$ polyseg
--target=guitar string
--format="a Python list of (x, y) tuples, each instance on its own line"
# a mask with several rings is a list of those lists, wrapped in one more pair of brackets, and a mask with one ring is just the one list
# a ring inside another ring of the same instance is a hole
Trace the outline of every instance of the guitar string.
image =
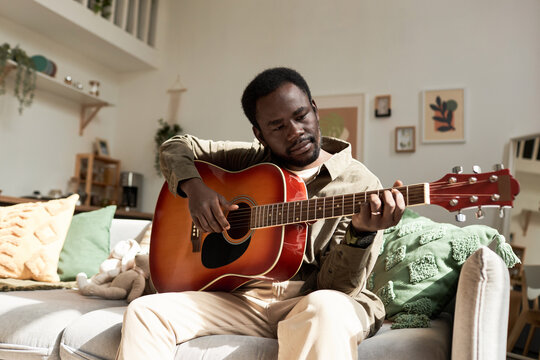
[[(491, 196), (491, 194), (481, 194), (450, 193), (446, 194), (430, 194), (430, 199), (453, 197), (466, 196), (470, 196), (475, 195), (480, 197), (485, 196)], [(229, 214), (230, 218), (234, 218), (245, 213), (251, 214), (252, 208), (246, 209), (241, 209), (234, 211)], [(412, 200), (422, 200), (424, 196), (423, 190), (421, 193), (417, 193), (419, 189), (412, 189), (417, 191), (411, 195), (409, 192), (409, 203)], [(346, 205), (350, 205), (352, 201), (351, 196), (354, 194), (346, 194), (348, 195), (338, 195), (334, 196), (334, 200), (337, 198), (344, 196), (345, 197), (344, 201)], [(267, 206), (286, 204), (284, 203), (276, 203), (274, 204), (270, 204), (258, 205), (262, 207)], [(450, 185), (446, 184), (444, 187), (448, 188), (449, 187), (464, 186), (459, 184), (454, 184)], [(360, 197), (364, 196), (364, 193), (359, 193), (353, 195)], [(299, 202), (314, 201), (314, 199), (306, 200), (299, 200)], [(376, 191), (369, 191), (371, 192), (366, 192), (366, 194), (374, 194)], [(440, 186), (435, 186), (430, 189), (436, 189), (441, 188)], [(326, 205), (326, 208), (332, 209), (332, 205)], [(288, 203), (295, 203), (292, 201)], [(402, 188), (396, 188), (399, 190)]]
[[(229, 223), (236, 220), (240, 220), (244, 221), (252, 215), (253, 208), (243, 209), (230, 212), (228, 217)], [(469, 197), (476, 194), (467, 194), (461, 193), (459, 194), (452, 194), (432, 195), (430, 198), (435, 201), (439, 199), (442, 200), (446, 200), (449, 198)], [(315, 205), (312, 206), (308, 204), (307, 208), (303, 210), (305, 202), (303, 203), (299, 212), (302, 217), (307, 212), (308, 218), (310, 213), (316, 214), (317, 212), (321, 213), (321, 209), (315, 209)], [(340, 201), (338, 199), (337, 205), (342, 205), (343, 208), (350, 208), (355, 205), (357, 206), (360, 204), (353, 204), (352, 198)], [(271, 208), (264, 209), (263, 207), (268, 207), (273, 205), (271, 204), (267, 205), (260, 205), (261, 212), (272, 215), (274, 213), (280, 210), (284, 211), (286, 209), (269, 209)], [(413, 203), (422, 202), (424, 199), (424, 194), (409, 196), (409, 203)], [(337, 209), (338, 213), (341, 210), (330, 204), (325, 204), (324, 213)], [(492, 195), (486, 194), (479, 194), (478, 197), (489, 197)], [(280, 205), (285, 203), (278, 203), (274, 205)], [(304, 202), (308, 200), (300, 200), (300, 202)], [(365, 201), (361, 201), (363, 204)]]
[[(430, 197), (431, 199), (442, 198), (454, 197), (467, 196), (471, 196), (475, 195), (481, 197), (488, 197), (492, 194), (483, 194), (453, 193), (448, 193), (446, 194), (431, 194)], [(351, 205), (353, 200), (351, 194), (347, 195), (338, 195), (334, 196), (334, 200), (338, 198), (343, 196), (342, 202), (346, 205)], [(251, 213), (252, 208), (247, 209), (242, 209), (235, 211), (231, 212), (231, 218), (236, 217), (244, 213)], [(409, 192), (409, 203), (412, 200), (421, 200), (425, 197), (423, 192), (419, 194), (417, 192), (412, 195)], [(273, 204), (258, 205), (262, 207), (266, 206), (281, 205), (285, 203), (277, 203)], [(313, 199), (309, 200), (299, 200), (299, 202), (313, 201)], [(326, 208), (332, 208), (332, 205), (327, 205)], [(361, 194), (354, 194), (359, 196), (366, 195), (359, 193)], [(415, 198), (412, 197), (415, 196)]]
[[(241, 224), (245, 224), (251, 222), (252, 207), (231, 212), (227, 218), (231, 226)], [(375, 190), (364, 193), (340, 195), (333, 196), (334, 200), (342, 196), (342, 202), (343, 208), (352, 208), (353, 213), (356, 213), (354, 206), (360, 204), (353, 204), (353, 199), (352, 195), (356, 195), (360, 197), (375, 193), (378, 191)], [(471, 184), (468, 182), (458, 182), (450, 184), (446, 182), (436, 182), (430, 184), (430, 189), (435, 189), (456, 187), (460, 187), (468, 185), (474, 185), (479, 183), (488, 182), (488, 180), (481, 180)], [(418, 186), (423, 188), (424, 184), (408, 185), (408, 187), (416, 187), (412, 190), (417, 192), (412, 195), (409, 192), (409, 203), (419, 201), (424, 199), (424, 193), (418, 193)], [(431, 194), (430, 198), (433, 200), (439, 199), (443, 200), (463, 196), (472, 196), (476, 194)], [(310, 212), (315, 215), (322, 210), (313, 208), (311, 210), (308, 202), (307, 209), (303, 209), (301, 204), (300, 217), (303, 218), (305, 214), (309, 222)], [(265, 217), (264, 219), (257, 219), (263, 222), (273, 224), (283, 223), (283, 221)], [(323, 214), (327, 211), (334, 211), (334, 205), (326, 204)], [(267, 215), (271, 215), (279, 210), (273, 209), (262, 210)], [(395, 187), (401, 192), (407, 191), (407, 186)], [(262, 207), (267, 206), (280, 205), (285, 203), (278, 203), (274, 204), (260, 205)], [(492, 196), (489, 194), (478, 194), (479, 197), (487, 197)], [(313, 199), (309, 200), (299, 200), (300, 202), (313, 201)], [(347, 215), (351, 212), (343, 210), (342, 213), (347, 212)], [(378, 192), (383, 191), (389, 189), (381, 189)], [(339, 214), (340, 209), (337, 209)], [(289, 221), (284, 222), (289, 224)]]
[[(251, 222), (251, 217), (252, 209), (242, 209), (244, 214), (238, 214), (244, 216), (237, 216), (233, 218), (230, 215), (228, 218), (229, 224), (232, 226), (244, 224)], [(309, 220), (310, 214), (315, 215), (322, 212), (330, 214), (335, 210), (333, 206), (327, 206), (323, 210), (311, 208), (305, 209), (301, 212), (300, 216), (302, 219), (305, 215), (308, 219), (298, 222), (302, 222), (316, 220), (315, 218)], [(343, 206), (336, 210), (338, 217), (341, 210), (343, 216), (350, 215), (351, 212), (347, 210), (352, 210), (352, 213), (356, 213), (358, 212), (353, 208), (360, 205), (355, 202), (349, 201), (343, 203)], [(261, 222), (276, 223), (276, 220), (272, 219), (265, 218), (263, 219), (259, 219)], [(417, 198), (409, 197), (410, 201), (411, 200), (419, 201), (425, 198), (422, 196)], [(286, 221), (286, 223), (295, 223), (295, 221)], [(277, 220), (277, 223), (281, 224), (283, 221)], [(343, 212), (342, 209), (346, 209)], [(293, 218), (290, 215), (289, 218)], [(333, 217), (332, 215), (327, 217)], [(272, 214), (274, 211), (272, 209)], [(268, 212), (265, 214), (268, 215)]]

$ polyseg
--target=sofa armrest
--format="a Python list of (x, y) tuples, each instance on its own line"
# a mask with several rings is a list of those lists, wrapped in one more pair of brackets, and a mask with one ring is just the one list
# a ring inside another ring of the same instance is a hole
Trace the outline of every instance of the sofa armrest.
[(488, 359), (506, 359), (507, 328), (508, 320), (510, 285), (508, 270), (500, 257), (487, 247), (482, 247), (469, 257), (462, 267), (458, 284), (454, 321), (452, 347), (452, 359), (471, 359), (475, 360)]

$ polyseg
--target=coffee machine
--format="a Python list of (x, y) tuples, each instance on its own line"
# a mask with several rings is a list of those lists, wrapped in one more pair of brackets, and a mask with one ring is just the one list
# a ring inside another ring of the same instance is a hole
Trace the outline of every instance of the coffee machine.
[(138, 211), (140, 208), (140, 204), (139, 197), (142, 191), (142, 185), (143, 175), (139, 173), (131, 172), (125, 171), (127, 172), (121, 172), (120, 179), (120, 183), (122, 190), (121, 202), (120, 206), (127, 211), (133, 210), (134, 211)]

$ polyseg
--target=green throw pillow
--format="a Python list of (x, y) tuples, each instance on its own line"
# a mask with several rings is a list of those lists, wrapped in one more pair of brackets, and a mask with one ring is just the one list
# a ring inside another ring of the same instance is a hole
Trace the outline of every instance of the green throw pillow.
[(74, 215), (61, 252), (58, 265), (58, 274), (61, 281), (73, 281), (79, 272), (84, 272), (89, 277), (97, 273), (102, 262), (107, 259), (110, 253), (109, 245), (110, 235), (110, 226), (116, 210), (116, 206), (112, 205), (95, 211), (81, 213)]
[(465, 260), (481, 246), (490, 244), (494, 240), (498, 241), (497, 252), (509, 267), (520, 261), (512, 251), (511, 247), (495, 229), (482, 225), (473, 225), (461, 228), (448, 223), (437, 223), (410, 210), (407, 208), (399, 224), (384, 231), (384, 243), (373, 271), (368, 281), (368, 288), (376, 293), (384, 303), (388, 319), (395, 321), (392, 328), (415, 327), (429, 327), (431, 318), (437, 316), (454, 297), (457, 289), (457, 284), (461, 267)]

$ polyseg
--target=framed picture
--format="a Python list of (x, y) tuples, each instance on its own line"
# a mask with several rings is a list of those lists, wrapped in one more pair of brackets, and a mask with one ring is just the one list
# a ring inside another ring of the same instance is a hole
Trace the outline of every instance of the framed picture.
[(324, 136), (329, 136), (341, 139), (350, 143), (352, 147), (352, 156), (361, 161), (363, 160), (363, 138), (364, 120), (365, 98), (364, 94), (353, 94), (349, 95), (313, 96), (319, 111), (321, 134)]
[(423, 100), (422, 137), (422, 143), (428, 143), (459, 142), (465, 142), (465, 128), (466, 124), (465, 113), (465, 88), (450, 88), (452, 89), (428, 90), (423, 91), (422, 102)]
[(391, 115), (391, 96), (389, 95), (381, 95), (375, 97), (375, 117), (390, 117)]
[(108, 143), (106, 140), (98, 138), (97, 137), (94, 145), (96, 154), (100, 156), (110, 156), (110, 153)]
[(415, 126), (407, 126), (405, 127), (395, 127), (395, 152), (415, 152)]

